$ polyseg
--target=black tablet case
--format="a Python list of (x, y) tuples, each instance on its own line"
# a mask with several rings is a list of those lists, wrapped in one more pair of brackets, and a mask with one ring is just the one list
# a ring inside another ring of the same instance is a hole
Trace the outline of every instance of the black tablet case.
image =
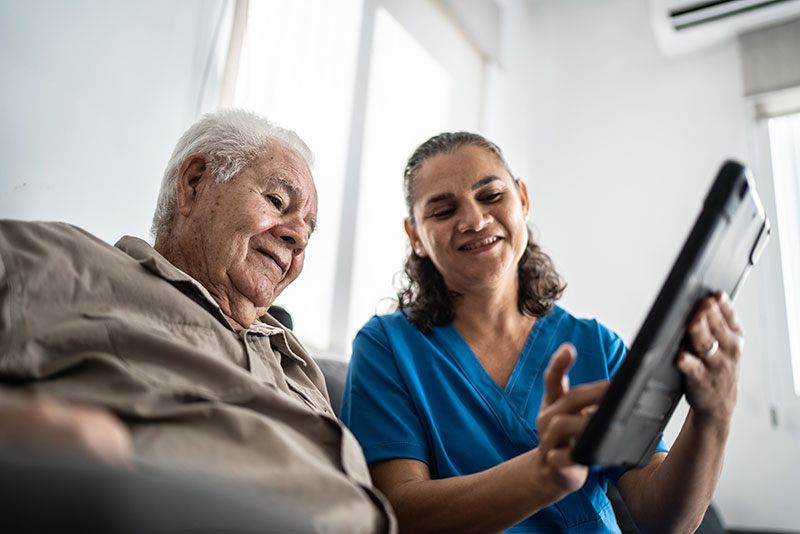
[(602, 465), (643, 466), (649, 461), (673, 412), (684, 392), (683, 376), (674, 364), (679, 351), (689, 346), (686, 327), (701, 299), (715, 291), (724, 290), (733, 298), (752, 267), (757, 261), (768, 239), (770, 228), (748, 168), (734, 161), (727, 161), (720, 170), (706, 198), (701, 212), (694, 226), (619, 370), (612, 379), (608, 390), (577, 440), (573, 452), (574, 461), (587, 465)]

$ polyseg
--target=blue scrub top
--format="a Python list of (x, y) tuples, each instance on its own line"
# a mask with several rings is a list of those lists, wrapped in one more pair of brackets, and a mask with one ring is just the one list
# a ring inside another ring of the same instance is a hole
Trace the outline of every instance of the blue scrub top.
[[(551, 354), (564, 342), (570, 341), (577, 349), (577, 360), (568, 374), (572, 385), (608, 378), (617, 370), (627, 350), (621, 338), (594, 320), (577, 319), (556, 305), (552, 312), (536, 321), (505, 388), (500, 387), (488, 374), (459, 333), (452, 325), (437, 327), (429, 334), (423, 334), (400, 312), (374, 317), (361, 329), (353, 343), (353, 353), (345, 386), (341, 417), (362, 445), (368, 463), (397, 458), (409, 458), (426, 462), (434, 479), (470, 474), (490, 468), (536, 447), (538, 440), (535, 422), (544, 391), (544, 372)], [(591, 470), (584, 487), (507, 530), (514, 533), (553, 532), (583, 533), (620, 532), (605, 492), (607, 480), (615, 481), (622, 471), (615, 469)], [(662, 439), (658, 450), (667, 450)]]

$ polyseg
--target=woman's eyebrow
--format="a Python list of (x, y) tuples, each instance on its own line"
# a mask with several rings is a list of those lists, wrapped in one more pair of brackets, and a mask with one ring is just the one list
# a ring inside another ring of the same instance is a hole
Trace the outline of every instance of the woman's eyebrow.
[(432, 204), (445, 200), (451, 199), (456, 196), (452, 193), (442, 193), (440, 194), (434, 195), (428, 198), (425, 203), (423, 207), (427, 207)]
[[(451, 199), (455, 197), (455, 193), (441, 193), (430, 197), (424, 202), (424, 207), (427, 207), (432, 204), (445, 200)], [(501, 180), (501, 178), (495, 175), (489, 175), (477, 181), (471, 186), (471, 190), (474, 191), (494, 181)]]
[(500, 179), (501, 178), (495, 175), (490, 175), (481, 179), (476, 182), (471, 186), (471, 190), (476, 190), (492, 182)]

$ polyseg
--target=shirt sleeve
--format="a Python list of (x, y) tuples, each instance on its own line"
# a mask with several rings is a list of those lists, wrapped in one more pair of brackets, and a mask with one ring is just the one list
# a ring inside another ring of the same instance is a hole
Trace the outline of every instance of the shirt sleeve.
[(429, 463), (429, 455), (423, 427), (398, 362), (404, 354), (399, 354), (403, 349), (392, 346), (384, 328), (378, 317), (373, 317), (357, 335), (353, 343), (353, 353), (349, 366), (343, 397), (341, 416), (342, 421), (355, 435), (362, 447), (368, 463), (395, 458), (409, 458)]

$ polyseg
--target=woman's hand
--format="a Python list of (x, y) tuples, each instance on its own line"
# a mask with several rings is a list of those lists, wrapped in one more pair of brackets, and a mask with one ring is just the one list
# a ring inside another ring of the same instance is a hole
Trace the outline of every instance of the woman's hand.
[(737, 399), (737, 389), (739, 366), (744, 340), (743, 331), (735, 316), (731, 301), (726, 293), (717, 293), (702, 301), (688, 328), (695, 354), (687, 351), (681, 352), (678, 357), (677, 366), (686, 377), (686, 393), (687, 399), (696, 417), (705, 424), (720, 424), (727, 427), (731, 419)]
[(588, 468), (573, 461), (571, 455), (577, 437), (585, 425), (588, 418), (596, 409), (597, 404), (607, 389), (607, 381), (595, 382), (570, 388), (567, 373), (576, 359), (575, 347), (568, 343), (563, 343), (552, 356), (545, 372), (545, 393), (536, 422), (540, 443), (538, 448), (540, 465), (547, 480), (553, 483), (553, 491), (564, 496), (577, 490), (585, 483), (588, 473)]
[(13, 443), (36, 444), (47, 447), (80, 452), (108, 461), (125, 461), (131, 457), (131, 439), (128, 431), (121, 421), (108, 411), (91, 406), (74, 404), (37, 394), (20, 394), (0, 392), (0, 440)]
[(617, 484), (636, 522), (643, 530), (659, 532), (694, 532), (700, 523), (713, 495), (723, 467), (725, 447), (730, 428), (730, 423), (737, 398), (738, 369), (743, 345), (742, 329), (735, 317), (730, 299), (725, 293), (718, 293), (703, 300), (688, 326), (694, 353), (683, 351), (678, 355), (677, 366), (686, 377), (686, 395), (691, 409), (668, 454), (655, 454), (646, 468), (629, 470), (620, 477)]

